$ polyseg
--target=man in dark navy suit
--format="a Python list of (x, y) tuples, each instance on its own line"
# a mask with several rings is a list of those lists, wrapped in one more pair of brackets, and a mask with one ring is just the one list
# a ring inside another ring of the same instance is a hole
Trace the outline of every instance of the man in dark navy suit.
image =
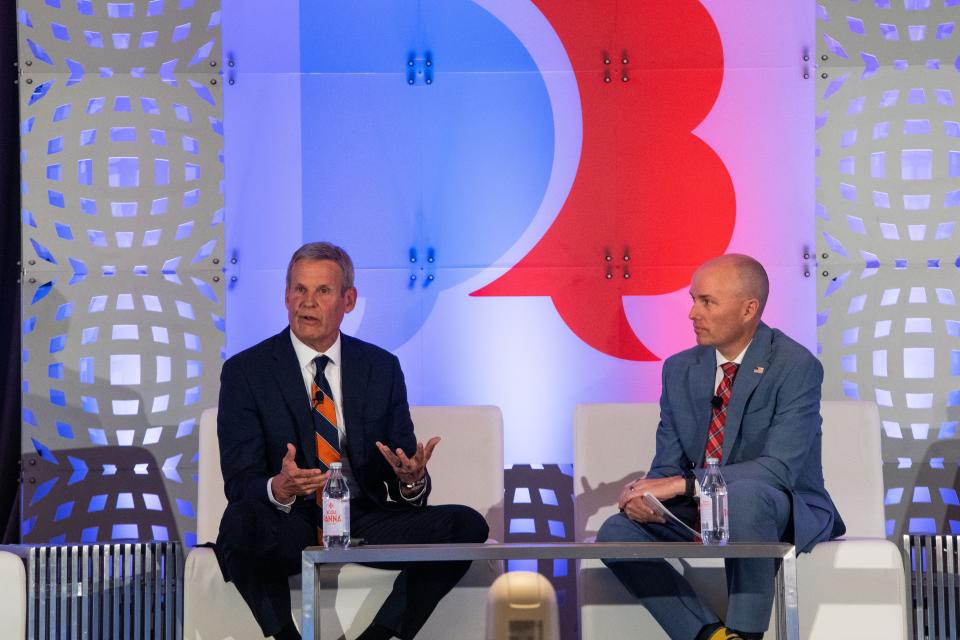
[[(217, 424), (227, 504), (215, 550), (225, 579), (234, 582), (266, 636), (284, 640), (300, 637), (291, 618), (288, 576), (301, 572), (301, 549), (318, 544), (316, 496), (327, 480), (325, 455), (334, 455), (342, 464), (351, 493), (351, 534), (372, 544), (484, 542), (489, 528), (480, 513), (460, 505), (426, 506), (431, 484), (426, 466), (440, 438), (433, 438), (425, 444), (416, 442), (400, 363), (392, 353), (339, 332), (344, 314), (353, 310), (357, 299), (352, 261), (343, 249), (323, 242), (305, 244), (294, 253), (287, 269), (285, 301), (290, 327), (224, 362)], [(365, 640), (414, 637), (442, 597), (453, 588), (470, 566), (468, 561), (405, 565), (371, 626), (359, 637)], [(332, 438), (321, 439), (318, 414), (325, 416)]]

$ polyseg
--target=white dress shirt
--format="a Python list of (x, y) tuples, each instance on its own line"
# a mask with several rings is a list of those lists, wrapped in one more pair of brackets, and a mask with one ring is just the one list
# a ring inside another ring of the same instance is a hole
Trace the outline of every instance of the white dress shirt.
[[(323, 354), (329, 358), (324, 373), (330, 388), (336, 411), (338, 432), (341, 451), (346, 454), (346, 426), (344, 417), (342, 397), (341, 337), (339, 333), (335, 342), (325, 352), (318, 352), (304, 343), (290, 329), (290, 337), (299, 365), (308, 401), (312, 401), (312, 384), (316, 375), (316, 364), (314, 360)], [(352, 496), (359, 496), (361, 490), (350, 465), (348, 455), (342, 456), (342, 471)], [(272, 477), (267, 484), (267, 494), (269, 499), (276, 507), (285, 512), (289, 512), (296, 498), (285, 504), (280, 503), (272, 494)], [(426, 488), (425, 487), (415, 495), (408, 497), (401, 494), (404, 500), (411, 502), (419, 500)]]
[(741, 365), (746, 352), (752, 342), (752, 339), (734, 360), (728, 360), (717, 350), (715, 350), (716, 362), (716, 369), (714, 385), (714, 391), (718, 388), (723, 378), (723, 372), (721, 365), (725, 363), (730, 362)]
[[(326, 366), (324, 373), (331, 390), (337, 417), (337, 428), (342, 451), (345, 438), (345, 431), (346, 427), (343, 415), (342, 402), (341, 361), (341, 341), (339, 333), (334, 344), (324, 352), (318, 352), (304, 343), (290, 330), (290, 337), (298, 362), (304, 384), (304, 388), (308, 401), (312, 401), (312, 384), (316, 374), (316, 365), (314, 361), (318, 356), (325, 355), (330, 359)], [(280, 503), (272, 494), (272, 477), (267, 484), (267, 494), (269, 499), (276, 507), (285, 512), (289, 512), (296, 497), (286, 504)], [(345, 467), (343, 471), (352, 495), (358, 495), (359, 488), (353, 477), (352, 471), (346, 468), (348, 463), (344, 455)]]
[(306, 395), (312, 402), (312, 384), (316, 375), (316, 365), (314, 360), (321, 355), (326, 355), (329, 359), (324, 372), (331, 391), (336, 410), (337, 428), (342, 443), (346, 432), (342, 407), (341, 356), (341, 341), (339, 333), (335, 342), (324, 352), (317, 352), (297, 338), (291, 330), (290, 336), (298, 361)]
[[(723, 371), (721, 365), (726, 363), (731, 362), (741, 365), (746, 352), (753, 340), (739, 353), (737, 357), (732, 360), (728, 360), (717, 350), (715, 350), (716, 362), (714, 389), (715, 393), (723, 378)], [(699, 499), (701, 489), (699, 480), (695, 476), (694, 481), (694, 491), (693, 498)]]

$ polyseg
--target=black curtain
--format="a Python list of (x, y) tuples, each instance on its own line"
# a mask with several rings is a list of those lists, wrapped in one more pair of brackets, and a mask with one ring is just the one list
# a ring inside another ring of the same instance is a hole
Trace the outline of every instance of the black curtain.
[(20, 353), (20, 194), (18, 100), (17, 79), (17, 29), (15, 0), (0, 0), (0, 200), (2, 204), (2, 222), (0, 226), (0, 382), (0, 490), (0, 529), (3, 533), (2, 543), (19, 543), (20, 517), (20, 452), (21, 406)]

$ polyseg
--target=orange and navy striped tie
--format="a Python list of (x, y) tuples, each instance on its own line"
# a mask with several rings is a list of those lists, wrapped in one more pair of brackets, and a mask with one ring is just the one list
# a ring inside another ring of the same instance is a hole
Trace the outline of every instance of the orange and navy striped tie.
[(315, 435), (317, 459), (320, 469), (324, 472), (328, 470), (330, 464), (341, 460), (341, 453), (337, 423), (336, 409), (330, 386), (324, 374), (325, 367), (329, 361), (328, 356), (322, 355), (315, 358), (316, 372), (311, 386), (312, 408), (312, 415), (315, 431)]
[(708, 431), (705, 459), (714, 458), (721, 460), (724, 437), (724, 427), (726, 419), (726, 410), (732, 391), (732, 387), (739, 365), (732, 362), (721, 363), (723, 377), (716, 391), (716, 395), (720, 400), (719, 406), (713, 406), (711, 420)]

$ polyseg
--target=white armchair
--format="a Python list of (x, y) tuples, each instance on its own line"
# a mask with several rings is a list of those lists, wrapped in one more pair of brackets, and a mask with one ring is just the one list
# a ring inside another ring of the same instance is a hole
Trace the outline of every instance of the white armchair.
[[(432, 504), (456, 503), (471, 506), (485, 516), (490, 528), (490, 539), (503, 540), (503, 434), (501, 413), (498, 407), (411, 407), (411, 414), (419, 440), (439, 435), (443, 439), (429, 465), (433, 486), (430, 498)], [(212, 549), (196, 547), (187, 556), (184, 573), (184, 640), (260, 640), (262, 635), (252, 615), (233, 584), (224, 583)], [(391, 590), (397, 572), (350, 564), (338, 569), (321, 569), (318, 602), (322, 638), (354, 638), (366, 628)], [(449, 638), (449, 629), (457, 629), (457, 638), (481, 640), (484, 636), (487, 590), (501, 570), (500, 563), (475, 562), (458, 586), (444, 598), (417, 637), (421, 640)], [(219, 449), (216, 433), (216, 409), (209, 409), (201, 416), (200, 437), (198, 515), (198, 541), (215, 541), (226, 502), (219, 462)], [(291, 578), (294, 618), (300, 624), (300, 575)]]
[(3, 623), (5, 637), (21, 639), (26, 637), (27, 616), (26, 605), (26, 576), (24, 562), (19, 555), (0, 549), (0, 619)]
[[(896, 546), (884, 537), (883, 490), (879, 414), (873, 402), (824, 401), (820, 407), (823, 418), (823, 466), (826, 485), (848, 528), (842, 540), (821, 543), (798, 559), (799, 612), (802, 638), (812, 640), (843, 638), (880, 638), (899, 640), (906, 638), (906, 595), (902, 559)], [(653, 460), (659, 405), (651, 404), (589, 404), (577, 406), (574, 419), (574, 463), (576, 540), (591, 540), (604, 520), (614, 513), (620, 488)], [(636, 635), (659, 640), (667, 637), (658, 624), (599, 561), (582, 564), (579, 580), (582, 638), (586, 640)], [(721, 561), (674, 561), (710, 606), (723, 618), (727, 606)]]

